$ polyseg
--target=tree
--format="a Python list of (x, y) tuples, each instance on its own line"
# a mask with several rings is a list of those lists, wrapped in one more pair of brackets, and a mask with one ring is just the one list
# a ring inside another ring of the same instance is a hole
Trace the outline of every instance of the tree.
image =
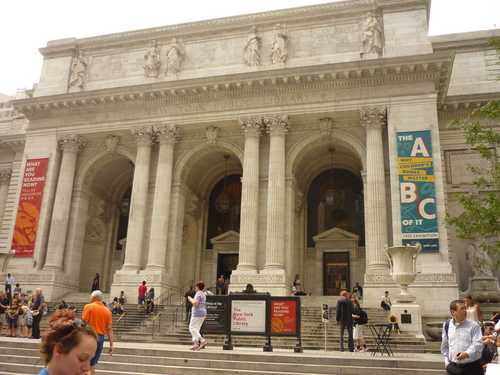
[[(488, 162), (488, 166), (484, 168), (467, 166), (476, 176), (469, 184), (478, 188), (478, 193), (460, 194), (453, 195), (466, 212), (459, 217), (454, 217), (446, 212), (445, 223), (455, 227), (457, 234), (459, 238), (466, 238), (475, 237), (479, 242), (479, 249), (493, 255), (500, 255), (500, 165), (499, 161), (500, 153), (500, 130), (492, 124), (500, 125), (500, 100), (491, 100), (484, 106), (473, 111), (467, 119), (457, 119), (450, 122), (447, 127), (454, 129), (458, 128), (463, 135), (466, 143), (484, 159)], [(500, 58), (500, 39), (492, 38), (488, 44), (496, 49), (498, 58)], [(496, 260), (490, 266), (494, 269), (500, 269), (500, 260)]]

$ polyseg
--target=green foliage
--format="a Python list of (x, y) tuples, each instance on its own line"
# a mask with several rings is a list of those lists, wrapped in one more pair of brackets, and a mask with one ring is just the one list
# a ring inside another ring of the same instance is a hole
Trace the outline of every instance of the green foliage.
[[(500, 165), (499, 161), (500, 151), (500, 133), (490, 123), (495, 122), (500, 122), (500, 100), (492, 100), (482, 107), (477, 109), (466, 119), (455, 119), (448, 124), (448, 128), (459, 129), (468, 145), (487, 161), (487, 166), (482, 168), (470, 166), (467, 167), (477, 176), (469, 184), (478, 188), (479, 194), (453, 194), (465, 211), (460, 217), (454, 217), (446, 212), (445, 223), (455, 227), (457, 234), (460, 238), (475, 238), (479, 240), (479, 247), (490, 254), (500, 254)], [(500, 39), (493, 39), (487, 44), (496, 48), (498, 56), (500, 57)], [(500, 268), (500, 259), (490, 266), (496, 269)], [(487, 124), (484, 120), (489, 120)]]

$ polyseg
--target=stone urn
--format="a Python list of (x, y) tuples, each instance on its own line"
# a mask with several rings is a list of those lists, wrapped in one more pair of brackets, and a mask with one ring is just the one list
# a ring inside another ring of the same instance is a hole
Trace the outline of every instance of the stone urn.
[(392, 247), (384, 246), (390, 262), (391, 268), (391, 275), (395, 283), (399, 285), (401, 289), (401, 293), (396, 298), (397, 303), (412, 303), (415, 301), (416, 297), (412, 295), (408, 292), (408, 285), (412, 283), (416, 276), (416, 258), (422, 248), (420, 243), (417, 243), (417, 246), (394, 246)]

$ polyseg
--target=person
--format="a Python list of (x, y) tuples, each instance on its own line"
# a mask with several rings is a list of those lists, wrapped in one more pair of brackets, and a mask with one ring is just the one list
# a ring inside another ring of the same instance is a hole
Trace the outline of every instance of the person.
[(182, 64), (185, 56), (182, 44), (175, 38), (173, 38), (169, 49), (167, 53), (166, 65), (166, 69), (165, 74), (168, 76), (173, 75), (177, 76), (180, 72), (182, 68)]
[(43, 316), (43, 309), (45, 302), (44, 296), (43, 296), (41, 288), (37, 288), (35, 294), (35, 300), (31, 306), (32, 313), (33, 317), (33, 321), (32, 336), (29, 337), (35, 339), (40, 339), (40, 323)]
[(92, 292), (96, 290), (100, 290), (99, 282), (100, 278), (99, 274), (97, 272), (93, 280), (91, 293)]
[(216, 285), (217, 291), (217, 295), (224, 295), (225, 289), (225, 282), (224, 275), (221, 275), (217, 280)]
[(19, 301), (20, 308), (23, 310), (22, 319), (21, 334), (20, 338), (28, 338), (31, 334), (32, 329), (33, 317), (31, 311), (24, 301), (20, 300), (22, 301)]
[(353, 293), (357, 294), (358, 299), (362, 300), (363, 294), (363, 290), (361, 286), (360, 287), (359, 282), (356, 282), (355, 286), (353, 288)]
[(460, 300), (455, 300), (450, 303), (450, 311), (453, 318), (446, 321), (443, 326), (442, 335), (441, 352), (443, 355), (447, 374), (483, 375), (481, 360), (483, 343), (480, 326), (477, 323), (467, 319), (467, 309), (464, 301)]
[(149, 77), (152, 78), (157, 78), (159, 75), (160, 60), (159, 59), (159, 50), (157, 47), (157, 43), (155, 39), (150, 43), (150, 47), (147, 52), (144, 56), (145, 63), (143, 66), (144, 71), (144, 75), (147, 79)]
[(89, 323), (97, 335), (97, 347), (94, 355), (90, 362), (90, 374), (95, 375), (95, 366), (98, 362), (103, 348), (104, 340), (104, 335), (107, 334), (109, 342), (109, 347), (108, 354), (111, 356), (114, 352), (114, 343), (112, 325), (112, 315), (110, 310), (103, 305), (102, 300), (103, 296), (101, 291), (98, 290), (91, 293), (90, 303), (85, 306), (82, 316), (83, 320)]
[(147, 291), (146, 281), (143, 281), (141, 286), (138, 289), (138, 311), (142, 310), (141, 309), (142, 304), (143, 304), (146, 297)]
[(73, 310), (75, 314), (75, 316), (78, 316), (77, 308), (75, 307), (74, 303), (70, 303), (70, 306), (68, 308), (69, 310)]
[(123, 314), (123, 300), (122, 298), (118, 298), (114, 305), (112, 312), (114, 314), (120, 315)]
[(299, 284), (297, 284), (292, 287), (292, 291), (295, 296), (309, 296), (312, 294), (310, 293), (305, 293), (305, 292), (301, 290), (301, 285)]
[[(354, 320), (354, 324), (353, 337), (356, 342), (356, 349), (354, 349), (355, 352), (362, 351), (366, 352), (368, 349), (364, 339), (363, 330), (363, 324), (361, 319), (362, 311), (359, 301), (356, 294), (353, 294), (352, 300), (354, 307), (354, 312), (352, 316)], [(363, 348), (360, 348), (362, 344)]]
[(225, 295), (228, 295), (229, 294), (230, 278), (231, 277), (227, 277), (226, 279), (225, 277), (224, 289)]
[(344, 350), (344, 341), (343, 343), (344, 332), (347, 327), (348, 335), (348, 345), (350, 352), (354, 352), (353, 327), (353, 321), (354, 307), (353, 302), (346, 296), (348, 295), (347, 291), (343, 291), (339, 294), (341, 298), (337, 301), (336, 312), (336, 324), (340, 326), (340, 351), (343, 352)]
[(464, 299), (467, 309), (467, 319), (474, 321), (478, 323), (482, 326), (483, 324), (483, 320), (481, 310), (478, 304), (476, 304), (471, 295), (468, 295), (464, 297)]
[(494, 332), (494, 325), (490, 322), (486, 322), (482, 328), (483, 349), (481, 359), (481, 363), (485, 372), (487, 363), (492, 363), (495, 359), (497, 352), (496, 344), (497, 340), (497, 336)]
[(124, 291), (121, 291), (119, 297), (117, 297), (123, 299), (123, 303), (124, 305), (126, 301), (126, 297)]
[(184, 296), (185, 314), (186, 321), (190, 321), (191, 316), (192, 306), (191, 302), (189, 300), (190, 297), (193, 298), (195, 297), (196, 292), (194, 291), (192, 286), (190, 286), (190, 289), (186, 292)]
[(69, 81), (69, 85), (70, 88), (75, 86), (83, 90), (84, 82), (84, 74), (87, 67), (88, 63), (87, 59), (83, 56), (83, 52), (80, 50), (77, 57), (74, 60), (71, 67), (71, 73)]
[(400, 328), (398, 324), (398, 319), (395, 315), (391, 315), (388, 317), (388, 321), (389, 323), (387, 327), (387, 333), (389, 336), (391, 331), (395, 331), (399, 334), (401, 334)]
[(271, 43), (270, 54), (272, 64), (279, 63), (286, 63), (288, 53), (287, 46), (289, 42), (289, 37), (284, 30), (282, 30), (281, 24), (278, 23), (275, 27), (275, 30), (272, 45)]
[(68, 307), (65, 301), (63, 300), (60, 301), (60, 306), (59, 304), (58, 309), (67, 309)]
[(92, 328), (88, 326), (86, 322), (80, 319), (77, 319), (73, 312), (68, 310), (57, 310), (50, 319), (49, 327), (43, 336), (40, 348), (40, 352), (41, 360), (45, 363), (45, 367), (40, 371), (38, 375), (54, 375), (77, 374), (84, 374), (90, 372), (90, 362), (97, 348), (96, 335)]
[(252, 26), (250, 31), (247, 37), (247, 42), (245, 46), (245, 55), (243, 59), (248, 66), (256, 66), (260, 64), (260, 52), (259, 52), (261, 44), (261, 37), (257, 33), (257, 26)]
[(389, 292), (387, 291), (385, 291), (383, 296), (381, 298), (381, 308), (385, 310), (390, 310), (392, 305), (391, 300), (390, 302)]
[(146, 317), (147, 315), (148, 317), (150, 312), (153, 313), (154, 307), (154, 303), (155, 293), (154, 288), (150, 288), (150, 289), (147, 295), (146, 294), (145, 302), (147, 306), (146, 311)]
[(19, 292), (17, 293), (21, 293), (22, 292), (22, 288), (21, 288), (19, 283), (17, 283), (15, 284), (14, 293)]
[[(0, 336), (2, 336), (3, 328), (4, 323), (6, 323), (6, 313), (5, 313), (9, 306), (10, 301), (7, 297), (7, 294), (5, 290), (1, 292), (0, 301)], [(6, 331), (8, 331), (8, 327), (7, 325)]]
[(213, 293), (210, 289), (211, 288), (207, 288), (205, 292), (205, 293), (207, 296), (211, 296), (215, 295)]
[(382, 37), (381, 39), (382, 30), (376, 18), (372, 15), (371, 11), (367, 13), (367, 18), (364, 23), (362, 28), (363, 30), (363, 45), (362, 54), (379, 53), (382, 49)]
[(6, 319), (8, 324), (8, 328), (6, 336), (9, 337), (17, 337), (18, 325), (18, 320), (20, 312), (17, 299), (12, 299), (11, 304), (7, 313), (7, 317)]
[(297, 275), (296, 273), (293, 283), (293, 285), (300, 284), (301, 284), (300, 278), (298, 273)]
[(5, 281), (5, 290), (7, 293), (7, 298), (12, 299), (12, 286), (14, 283), (14, 279), (9, 272)]
[(189, 324), (189, 330), (192, 336), (193, 343), (193, 347), (190, 348), (190, 350), (199, 350), (207, 345), (208, 341), (204, 339), (199, 332), (202, 325), (205, 320), (207, 314), (206, 307), (206, 297), (203, 291), (205, 285), (203, 281), (198, 281), (195, 285), (195, 289), (196, 293), (194, 297), (188, 297), (189, 302), (193, 305), (190, 323)]

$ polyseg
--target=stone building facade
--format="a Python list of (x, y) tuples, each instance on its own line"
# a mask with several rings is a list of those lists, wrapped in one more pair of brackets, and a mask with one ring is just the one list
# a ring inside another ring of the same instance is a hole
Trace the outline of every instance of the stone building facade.
[[(10, 171), (0, 187), (0, 251), (7, 254), (12, 247), (22, 190), (31, 160), (48, 159), (37, 223), (33, 250), (27, 257), (18, 252), (9, 261), (9, 271), (28, 289), (41, 286), (50, 301), (72, 291), (89, 291), (95, 272), (101, 274), (101, 289), (116, 296), (121, 289), (133, 297), (143, 279), (159, 294), (171, 289), (178, 291), (191, 280), (204, 279), (210, 286), (220, 274), (231, 275), (230, 290), (241, 290), (250, 282), (259, 291), (288, 296), (295, 273), (300, 275), (304, 289), (317, 295), (337, 294), (341, 288), (351, 289), (357, 280), (364, 286), (365, 306), (377, 306), (385, 289), (397, 295), (384, 247), (422, 238), (430, 243), (417, 259), (418, 276), (410, 288), (427, 317), (446, 314), (447, 302), (436, 308), (436, 301), (448, 301), (467, 288), (471, 267), (464, 256), (471, 241), (459, 240), (443, 223), (445, 211), (461, 214), (450, 193), (468, 190), (469, 176), (463, 161), (477, 158), (467, 150), (459, 133), (445, 129), (448, 120), (465, 115), (500, 93), (495, 53), (485, 44), (499, 30), (428, 38), (429, 0), (356, 0), (218, 19), (81, 39), (72, 38), (51, 41), (41, 50), (44, 60), (40, 81), (29, 98), (15, 101), (14, 105), (30, 122), (26, 127), (20, 118), (1, 128), (0, 169)], [(419, 138), (429, 149), (419, 151), (431, 167), (426, 203), (420, 207), (422, 218), (435, 220), (433, 228), (408, 235), (406, 229), (411, 221), (401, 202), (419, 194), (400, 181), (405, 140)]]

